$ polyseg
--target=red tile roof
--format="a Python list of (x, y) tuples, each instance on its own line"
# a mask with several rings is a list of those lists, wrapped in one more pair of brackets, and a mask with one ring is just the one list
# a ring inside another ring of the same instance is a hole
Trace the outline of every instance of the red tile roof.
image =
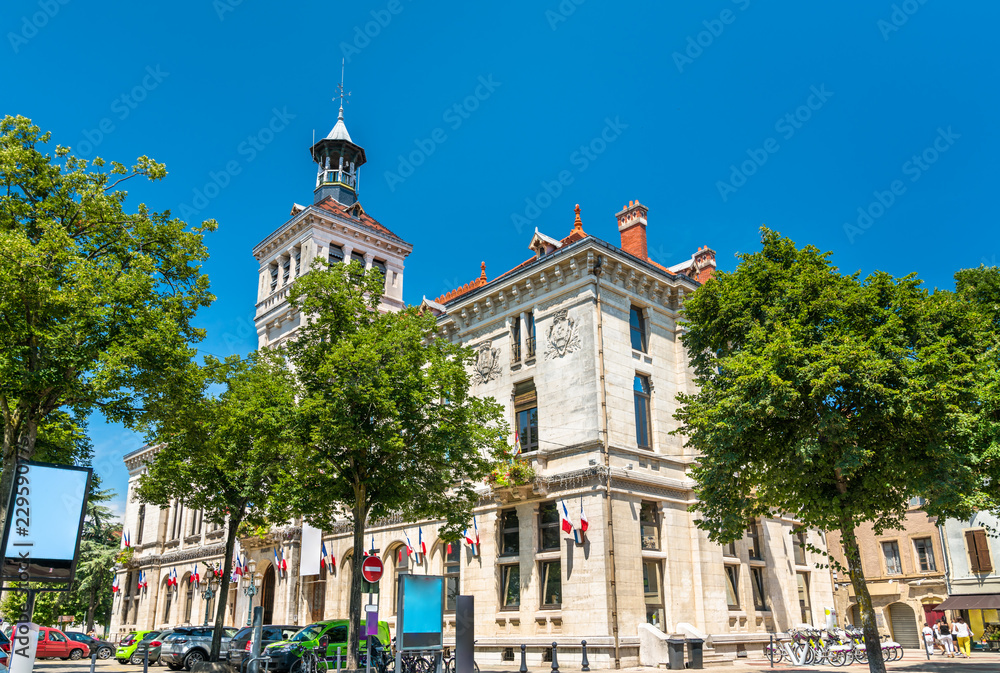
[[(370, 216), (366, 213), (359, 202), (352, 206), (344, 206), (329, 196), (315, 205), (315, 207), (348, 219), (360, 220), (362, 224), (379, 232), (387, 235), (401, 242), (405, 242), (386, 227)], [(357, 207), (359, 213), (359, 217), (355, 217), (351, 212)]]

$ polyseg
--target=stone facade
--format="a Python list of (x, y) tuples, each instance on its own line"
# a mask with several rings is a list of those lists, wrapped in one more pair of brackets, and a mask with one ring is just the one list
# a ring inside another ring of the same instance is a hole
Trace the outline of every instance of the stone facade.
[[(483, 484), (474, 523), (481, 543), (477, 554), (465, 543), (449, 549), (438, 537), (438, 522), (378, 521), (367, 532), (388, 567), (380, 585), (380, 617), (395, 625), (394, 580), (399, 571), (446, 575), (459, 593), (476, 597), (477, 660), (487, 664), (511, 661), (521, 644), (527, 644), (529, 665), (540, 665), (552, 641), (559, 641), (562, 664), (579, 665), (579, 642), (586, 638), (592, 667), (638, 664), (640, 624), (652, 623), (660, 632), (707, 636), (710, 656), (732, 657), (745, 648), (757, 653), (769, 634), (804, 622), (823, 623), (823, 608), (834, 606), (832, 579), (803, 544), (826, 545), (819, 532), (792, 534), (796, 521), (776, 518), (753, 523), (745, 540), (723, 549), (695, 526), (693, 481), (688, 472), (697, 458), (674, 431), (677, 392), (693, 392), (693, 376), (680, 338), (679, 311), (684, 301), (715, 268), (714, 251), (705, 246), (688, 261), (667, 269), (646, 257), (647, 208), (634, 201), (617, 214), (623, 246), (617, 247), (583, 232), (579, 206), (570, 234), (559, 240), (536, 231), (528, 246), (534, 256), (512, 270), (488, 281), (484, 265), (478, 279), (423, 306), (435, 313), (443, 337), (477, 350), (472, 392), (504, 404), (523, 454), (537, 475), (529, 485), (503, 488)], [(291, 338), (300, 319), (287, 304), (288, 285), (316, 259), (326, 259), (333, 246), (348, 258), (358, 252), (370, 268), (378, 260), (387, 271), (383, 311), (401, 308), (403, 261), (412, 248), (360, 210), (327, 199), (308, 207), (295, 206), (292, 218), (253, 250), (260, 265), (257, 320), (261, 348)], [(146, 593), (126, 589), (133, 606), (126, 612), (117, 597), (112, 632), (200, 620), (205, 605), (195, 591), (188, 611), (186, 575), (195, 561), (221, 561), (222, 532), (198, 529), (196, 513), (146, 509), (140, 524), (140, 506), (128, 499), (125, 529), (157, 532), (136, 543), (137, 557), (119, 574), (123, 587), (140, 567), (151, 577)], [(241, 554), (255, 564), (266, 588), (258, 595), (270, 624), (298, 624), (347, 615), (352, 533), (347, 522), (323, 534), (324, 543), (336, 566), (317, 575), (299, 577), (300, 521), (240, 541)], [(590, 527), (579, 541), (559, 533), (558, 513), (565, 507), (576, 528), (584, 511)], [(242, 625), (249, 614), (249, 598), (234, 588), (228, 623)], [(148, 447), (125, 457), (134, 481), (156, 449)], [(399, 551), (422, 537), (428, 556), (414, 563)], [(176, 566), (180, 588), (167, 590), (166, 577)], [(288, 561), (287, 577), (275, 571), (275, 553)], [(454, 614), (446, 615), (446, 637), (454, 637)], [(185, 534), (175, 534), (178, 516)]]
[(950, 597), (966, 597), (973, 596), (979, 599), (992, 594), (993, 604), (991, 608), (968, 608), (952, 610), (949, 617), (952, 621), (955, 616), (963, 616), (969, 624), (977, 641), (982, 638), (985, 627), (991, 625), (996, 629), (1000, 629), (1000, 576), (1000, 543), (994, 534), (1000, 527), (1000, 518), (988, 512), (978, 512), (969, 520), (948, 519), (941, 528), (945, 539), (949, 573), (948, 580)]
[[(871, 525), (866, 524), (856, 529), (863, 570), (875, 610), (878, 627), (891, 633), (894, 639), (905, 647), (920, 647), (919, 630), (928, 619), (933, 623), (939, 615), (934, 610), (947, 596), (945, 573), (946, 563), (936, 519), (927, 516), (920, 507), (920, 501), (914, 498), (901, 529), (884, 531), (881, 535), (875, 535)], [(854, 589), (845, 573), (834, 572), (835, 602), (841, 623), (847, 622), (861, 626)], [(839, 532), (831, 532), (828, 537), (829, 549), (837, 562), (847, 567)]]

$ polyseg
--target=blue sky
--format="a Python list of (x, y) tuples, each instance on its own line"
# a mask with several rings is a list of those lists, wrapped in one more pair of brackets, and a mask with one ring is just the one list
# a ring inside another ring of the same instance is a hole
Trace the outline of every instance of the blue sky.
[[(614, 213), (633, 198), (649, 206), (649, 255), (661, 264), (677, 264), (706, 243), (717, 251), (720, 269), (733, 269), (735, 252), (756, 250), (761, 223), (833, 253), (842, 270), (917, 274), (931, 286), (950, 287), (955, 269), (997, 262), (998, 60), (995, 33), (1000, 7), (995, 3), (909, 0), (905, 2), (775, 3), (747, 0), (671, 3), (583, 0), (490, 3), (406, 0), (274, 3), (208, 0), (161, 3), (88, 3), (81, 0), (9, 0), (0, 7), (0, 113), (25, 115), (79, 153), (127, 162), (144, 153), (166, 164), (170, 174), (161, 184), (132, 186), (131, 207), (141, 201), (193, 221), (215, 217), (221, 226), (208, 240), (212, 256), (206, 268), (218, 299), (198, 320), (209, 331), (202, 350), (222, 356), (255, 348), (252, 324), (257, 278), (251, 247), (286, 220), (293, 202), (310, 203), (315, 177), (308, 150), (314, 134), (325, 135), (336, 121), (335, 89), (346, 57), (347, 126), (369, 157), (360, 180), (360, 200), (368, 212), (415, 247), (405, 269), (405, 299), (416, 303), (476, 278), (483, 260), (491, 278), (525, 259), (532, 228), (563, 237), (573, 225), (573, 205), (580, 202), (586, 231), (617, 243)], [(108, 484), (123, 494), (127, 477), (120, 455), (141, 445), (140, 437), (94, 418), (95, 465)]]

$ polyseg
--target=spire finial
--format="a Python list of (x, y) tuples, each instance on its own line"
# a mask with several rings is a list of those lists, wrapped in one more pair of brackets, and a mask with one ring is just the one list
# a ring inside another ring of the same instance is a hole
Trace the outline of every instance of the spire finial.
[(581, 209), (579, 204), (576, 204), (575, 209), (575, 214), (574, 229), (582, 231)]
[(486, 265), (484, 260), (482, 263), (481, 261), (481, 274), (480, 279), (485, 280), (487, 279), (486, 272)]
[(345, 92), (344, 77), (345, 63), (345, 59), (342, 59), (342, 73), (341, 80), (337, 87), (338, 94), (333, 99), (335, 102), (339, 97), (340, 105), (338, 119), (343, 120), (343, 111), (346, 98), (350, 96), (350, 91)]

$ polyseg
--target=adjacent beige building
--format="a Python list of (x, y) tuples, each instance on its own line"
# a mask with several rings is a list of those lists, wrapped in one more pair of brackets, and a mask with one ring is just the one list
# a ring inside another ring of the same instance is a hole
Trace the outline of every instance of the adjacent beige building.
[[(862, 566), (880, 630), (891, 633), (894, 639), (905, 647), (920, 648), (920, 632), (925, 622), (935, 623), (945, 614), (935, 609), (947, 598), (946, 577), (946, 562), (936, 518), (929, 517), (921, 508), (922, 500), (914, 497), (901, 529), (885, 531), (880, 535), (875, 535), (871, 525), (866, 524), (856, 529), (861, 555)], [(834, 573), (836, 608), (841, 623), (847, 622), (860, 626), (860, 616), (854, 589), (845, 573)], [(828, 535), (830, 553), (845, 568), (846, 562), (839, 533), (833, 532)]]
[[(388, 567), (380, 585), (380, 617), (395, 624), (394, 581), (398, 571), (446, 576), (446, 637), (454, 635), (454, 595), (473, 595), (476, 602), (477, 661), (488, 663), (513, 662), (522, 643), (528, 646), (529, 664), (540, 665), (558, 640), (562, 665), (579, 665), (581, 640), (586, 639), (592, 667), (654, 663), (666, 633), (705, 637), (708, 659), (732, 658), (745, 649), (757, 657), (769, 634), (804, 623), (823, 623), (824, 609), (835, 606), (831, 575), (804, 545), (826, 546), (819, 532), (792, 534), (795, 520), (769, 519), (749, 523), (745, 539), (722, 549), (694, 525), (692, 466), (696, 458), (674, 431), (677, 392), (693, 392), (693, 378), (681, 340), (678, 313), (684, 301), (715, 269), (715, 252), (706, 246), (682, 263), (668, 269), (647, 258), (648, 209), (636, 200), (615, 215), (621, 238), (619, 247), (585, 233), (579, 206), (565, 236), (550, 236), (536, 230), (526, 244), (532, 256), (515, 268), (489, 279), (484, 263), (476, 280), (423, 305), (434, 312), (444, 337), (476, 349), (471, 391), (504, 404), (522, 455), (535, 471), (534, 480), (516, 487), (484, 483), (470, 537), (479, 536), (480, 548), (440, 542), (437, 522), (379, 521), (368, 532)], [(353, 184), (331, 169), (349, 155), (351, 174), (363, 164), (364, 154), (338, 127), (313, 150), (320, 164), (314, 205), (294, 208), (292, 218), (253, 250), (260, 264), (257, 321), (261, 347), (291, 338), (300, 318), (287, 304), (287, 286), (317, 258), (333, 263), (354, 257), (386, 274), (383, 311), (401, 307), (403, 262), (413, 247), (368, 216), (356, 201)], [(183, 579), (195, 560), (221, 561), (222, 531), (202, 530), (199, 514), (176, 507), (153, 511), (129, 500), (125, 529), (143, 530), (132, 565), (119, 571), (124, 593), (116, 601), (112, 631), (201, 621), (205, 604)], [(240, 540), (242, 556), (254, 562), (264, 585), (257, 597), (270, 624), (301, 624), (347, 614), (351, 533), (347, 522), (323, 533), (324, 544), (336, 566), (317, 575), (298, 576), (301, 528), (296, 523)], [(231, 623), (246, 623), (250, 599), (234, 588)], [(155, 449), (145, 448), (126, 457), (133, 483)], [(577, 540), (560, 532), (562, 511), (578, 530), (584, 513), (590, 529)], [(408, 542), (419, 551), (419, 538), (427, 545), (427, 557), (410, 559), (404, 550)], [(143, 593), (134, 588), (138, 569), (146, 571), (150, 587)], [(181, 587), (167, 589), (166, 579), (176, 566)], [(275, 571), (275, 556), (287, 560), (287, 576)]]

